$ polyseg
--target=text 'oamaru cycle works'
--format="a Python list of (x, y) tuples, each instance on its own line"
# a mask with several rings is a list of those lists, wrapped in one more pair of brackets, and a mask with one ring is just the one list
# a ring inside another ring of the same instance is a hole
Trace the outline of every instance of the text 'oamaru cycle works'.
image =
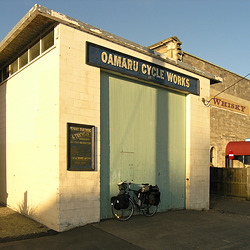
[(87, 42), (87, 63), (91, 65), (96, 66), (114, 71), (141, 79), (153, 82), (162, 85), (173, 88), (177, 90), (198, 95), (200, 94), (199, 85), (199, 81), (196, 79), (186, 75), (170, 70), (155, 64), (150, 63), (128, 55), (103, 47), (93, 44)]

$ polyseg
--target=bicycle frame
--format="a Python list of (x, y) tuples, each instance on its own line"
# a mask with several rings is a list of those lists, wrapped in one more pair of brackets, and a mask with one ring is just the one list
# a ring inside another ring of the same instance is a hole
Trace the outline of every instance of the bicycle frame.
[[(141, 184), (144, 186), (138, 190), (131, 189), (130, 186), (133, 183), (128, 183), (128, 192), (133, 202), (138, 211), (140, 211), (144, 210), (147, 206), (148, 205), (144, 204), (145, 197), (143, 197), (147, 194), (144, 192), (142, 192), (143, 187), (145, 190), (145, 186), (147, 186), (150, 184), (144, 185), (146, 184)], [(130, 192), (133, 192), (133, 196), (131, 197)]]
[[(134, 209), (135, 207), (138, 211), (139, 212), (143, 211), (142, 212), (145, 216), (150, 217), (154, 215), (157, 211), (158, 207), (158, 205), (154, 205), (150, 204), (149, 199), (150, 192), (149, 188), (149, 184), (141, 184), (141, 188), (138, 190), (131, 189), (131, 184), (134, 184), (132, 183), (127, 183), (125, 180), (124, 182), (118, 183), (119, 191), (120, 191), (118, 196), (116, 197), (112, 197), (111, 200), (112, 213), (116, 219), (123, 221), (129, 220), (134, 213)], [(120, 200), (116, 201), (119, 196), (119, 195), (128, 194), (129, 199), (127, 204), (128, 204), (128, 208), (119, 208), (119, 205), (116, 209), (116, 205), (120, 204)], [(130, 195), (131, 192), (133, 192), (133, 195)]]

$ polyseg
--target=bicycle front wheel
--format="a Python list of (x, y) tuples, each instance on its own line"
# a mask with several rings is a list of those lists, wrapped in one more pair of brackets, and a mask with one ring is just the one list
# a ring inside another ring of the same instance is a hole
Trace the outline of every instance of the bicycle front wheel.
[(147, 205), (142, 211), (145, 216), (150, 217), (154, 215), (155, 215), (156, 211), (157, 213), (158, 206), (151, 205)]
[(129, 220), (132, 216), (134, 212), (134, 204), (132, 200), (130, 198), (129, 201), (129, 207), (125, 209), (118, 209), (120, 210), (115, 209), (115, 204), (112, 204), (112, 213), (116, 219), (117, 219), (121, 221), (125, 221)]

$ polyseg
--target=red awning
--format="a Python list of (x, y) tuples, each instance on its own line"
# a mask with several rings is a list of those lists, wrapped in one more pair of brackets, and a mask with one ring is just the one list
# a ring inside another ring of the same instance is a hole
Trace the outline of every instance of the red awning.
[(237, 141), (235, 142), (229, 142), (226, 147), (226, 152), (225, 150), (226, 155), (229, 155), (229, 152), (232, 151), (234, 155), (250, 155), (250, 142), (241, 141)]

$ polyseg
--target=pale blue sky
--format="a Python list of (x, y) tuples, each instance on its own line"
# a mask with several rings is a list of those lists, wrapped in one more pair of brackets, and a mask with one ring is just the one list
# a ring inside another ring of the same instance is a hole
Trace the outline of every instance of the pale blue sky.
[(144, 46), (148, 46), (172, 36), (177, 36), (182, 42), (182, 50), (243, 76), (250, 72), (250, 0), (35, 0), (0, 0), (0, 42), (15, 25), (32, 7), (36, 3), (84, 22)]

